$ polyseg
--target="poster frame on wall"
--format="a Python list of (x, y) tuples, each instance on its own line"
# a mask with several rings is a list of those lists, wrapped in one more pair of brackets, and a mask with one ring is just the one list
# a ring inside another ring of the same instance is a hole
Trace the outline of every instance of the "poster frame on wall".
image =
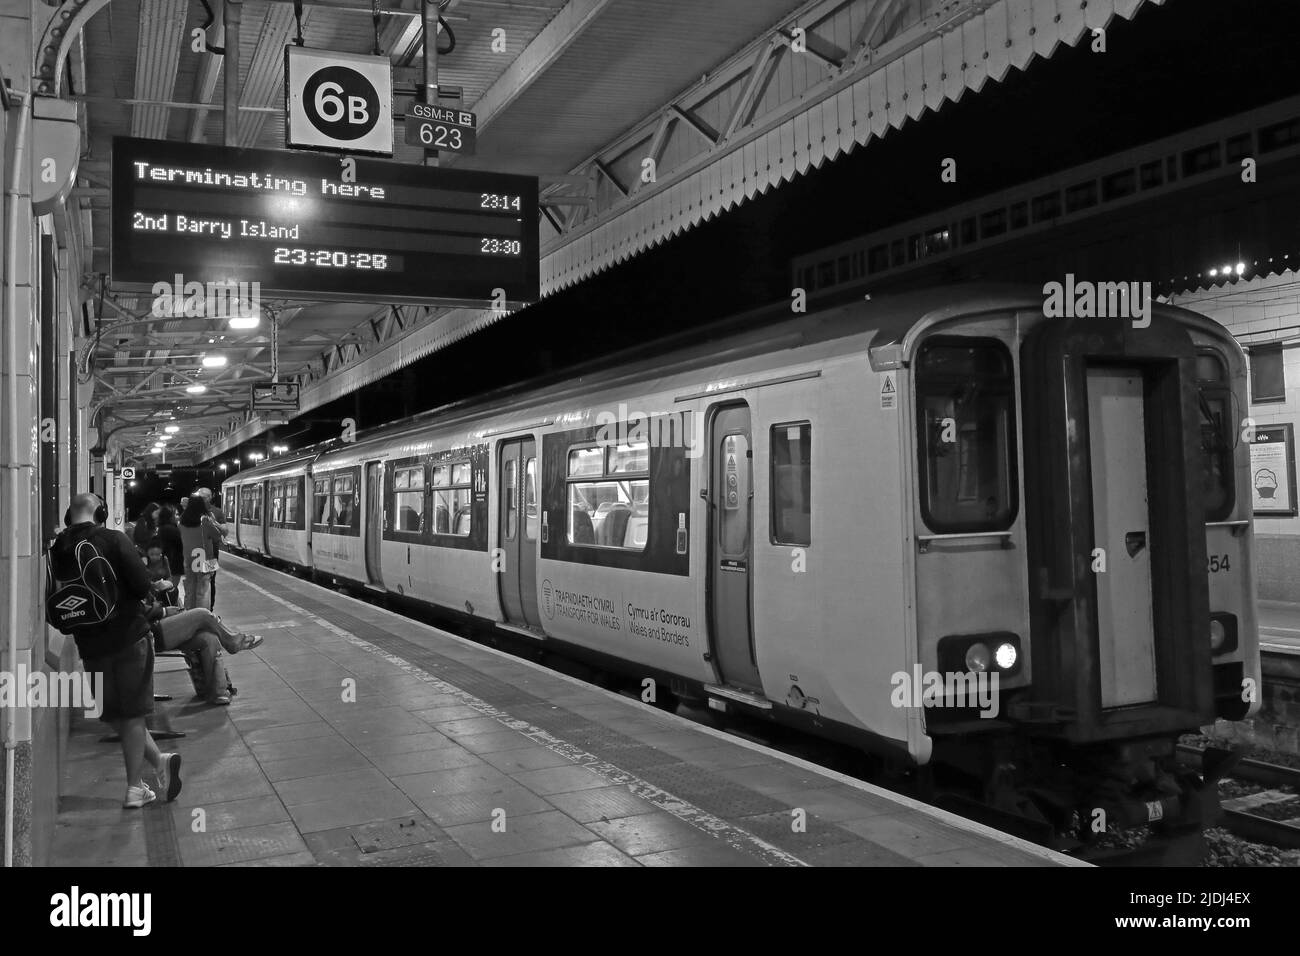
[(1263, 444), (1276, 445), (1278, 441), (1260, 442), (1260, 435), (1280, 434), (1284, 453), (1284, 463), (1279, 463), (1284, 474), (1277, 476), (1278, 480), (1286, 482), (1288, 494), (1285, 500), (1289, 502), (1289, 508), (1267, 508), (1253, 507), (1253, 514), (1257, 517), (1298, 517), (1294, 427), (1293, 423), (1255, 425), (1255, 439), (1251, 447), (1251, 484), (1252, 504), (1256, 502), (1254, 484), (1256, 471), (1254, 450), (1257, 445)]

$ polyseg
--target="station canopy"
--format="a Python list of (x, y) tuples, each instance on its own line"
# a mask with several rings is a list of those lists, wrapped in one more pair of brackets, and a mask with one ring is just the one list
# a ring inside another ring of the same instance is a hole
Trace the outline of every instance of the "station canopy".
[[(962, 94), (1082, 36), (1117, 13), (1130, 17), (1142, 0), (974, 0), (451, 0), (441, 5), (442, 31), (437, 73), (441, 92), (478, 117), (475, 155), (441, 154), (442, 166), (540, 178), (541, 295), (571, 284)], [(249, 410), (251, 385), (276, 379), (299, 387), (302, 412), (338, 398), (500, 318), (499, 310), (404, 303), (270, 299), (257, 329), (233, 329), (224, 318), (153, 317), (151, 296), (109, 284), (113, 139), (127, 137), (219, 146), (224, 142), (222, 56), (194, 51), (194, 32), (208, 24), (207, 43), (223, 44), (221, 0), (75, 0), (103, 8), (86, 22), (69, 53), (60, 94), (83, 103), (84, 148), (71, 214), (80, 251), (85, 324), (95, 384), (92, 404), (110, 453), (147, 466), (161, 459), (149, 451), (168, 425), (180, 426), (165, 454), (172, 463), (209, 461), (275, 424)], [(420, 0), (302, 0), (300, 25), (306, 48), (358, 54), (381, 50), (393, 63), (394, 116), (406, 115), (422, 78)], [(285, 50), (299, 32), (292, 0), (244, 0), (241, 18), (236, 146), (285, 149)], [(422, 149), (405, 143), (398, 123), (393, 161), (418, 164)], [(658, 182), (641, 178), (647, 155), (658, 161)]]

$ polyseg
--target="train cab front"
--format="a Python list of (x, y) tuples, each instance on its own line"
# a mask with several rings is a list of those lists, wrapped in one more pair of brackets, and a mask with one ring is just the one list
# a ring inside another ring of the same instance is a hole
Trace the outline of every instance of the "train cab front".
[(934, 329), (916, 344), (912, 358), (918, 457), (918, 639), (921, 657), (948, 671), (999, 676), (992, 713), (940, 707), (925, 713), (936, 760), (964, 766), (984, 780), (986, 800), (1067, 828), (1115, 830), (1144, 824), (1199, 830), (1218, 814), (1213, 775), (1178, 767), (1176, 738), (1220, 719), (1241, 719), (1258, 709), (1260, 675), (1252, 577), (1248, 441), (1240, 434), (1245, 405), (1245, 359), (1231, 337), (1207, 319), (1182, 310), (1153, 305), (1148, 320), (1044, 317), (1041, 310)]
[(1174, 750), (1178, 736), (1221, 719), (1241, 719), (1258, 708), (1259, 674), (1251, 553), (1248, 483), (1249, 449), (1241, 434), (1245, 371), (1242, 353), (1226, 334), (1192, 313), (1154, 306), (1143, 319), (1045, 319), (1027, 334), (1021, 346), (1029, 628), (1037, 665), (1032, 690), (1009, 708), (1009, 715), (1054, 752), (1070, 756), (1064, 768), (1077, 808), (1111, 828), (1146, 824), (1202, 826), (1218, 815), (1214, 774), (1180, 771)]

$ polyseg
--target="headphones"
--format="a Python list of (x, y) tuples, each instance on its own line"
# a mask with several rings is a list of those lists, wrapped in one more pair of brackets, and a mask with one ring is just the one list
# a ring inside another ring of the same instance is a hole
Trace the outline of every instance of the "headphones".
[[(95, 494), (96, 499), (100, 502), (93, 515), (93, 520), (96, 525), (105, 525), (108, 517), (108, 509), (102, 498)], [(65, 512), (63, 519), (65, 527), (72, 525), (70, 506)]]

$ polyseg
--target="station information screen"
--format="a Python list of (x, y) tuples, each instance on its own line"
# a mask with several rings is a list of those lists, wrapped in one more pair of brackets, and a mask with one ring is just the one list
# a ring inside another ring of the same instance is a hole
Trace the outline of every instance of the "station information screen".
[[(116, 288), (145, 290), (181, 275), (186, 283), (259, 283), (261, 294), (298, 298), (489, 305), (500, 288), (510, 308), (538, 300), (539, 284), (538, 182), (532, 177), (401, 164), (367, 158), (225, 147), (120, 137), (113, 142), (111, 277)], [(356, 176), (344, 175), (353, 162)]]

